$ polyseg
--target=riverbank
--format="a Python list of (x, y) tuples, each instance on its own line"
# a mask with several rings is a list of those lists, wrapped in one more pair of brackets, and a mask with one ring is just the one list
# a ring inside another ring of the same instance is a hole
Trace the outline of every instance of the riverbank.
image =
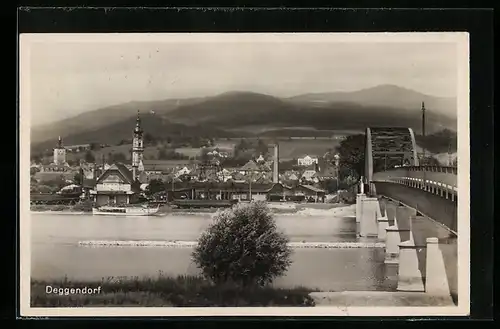
[(73, 213), (92, 213), (92, 208), (85, 205), (77, 204), (75, 205), (31, 205), (30, 207), (30, 211), (33, 212), (39, 213), (44, 212), (50, 212)]
[[(338, 209), (353, 207), (352, 205), (340, 203), (334, 204), (324, 203), (281, 203), (269, 202), (268, 205), (271, 211), (276, 214), (304, 214), (308, 215), (323, 214), (328, 211), (334, 211)], [(78, 204), (74, 205), (30, 205), (30, 211), (38, 213), (47, 212), (76, 213), (92, 213), (92, 206), (88, 204)], [(215, 208), (188, 209), (174, 208), (166, 206), (161, 206), (158, 215), (178, 214), (181, 215), (215, 213), (221, 209)]]
[(249, 307), (286, 306), (309, 307), (314, 306), (313, 298), (309, 296), (312, 290), (301, 287), (287, 289), (268, 286), (261, 287), (257, 286), (243, 287), (232, 284), (225, 284), (215, 285), (199, 276), (181, 276), (173, 277), (160, 275), (155, 278), (108, 278), (97, 281), (72, 281), (67, 279), (57, 280), (31, 280), (31, 307), (81, 307), (118, 306), (163, 307), (167, 306), (178, 307)]

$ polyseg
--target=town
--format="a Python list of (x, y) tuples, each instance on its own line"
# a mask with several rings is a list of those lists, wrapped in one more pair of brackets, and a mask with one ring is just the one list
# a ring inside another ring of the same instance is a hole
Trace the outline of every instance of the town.
[[(254, 149), (245, 139), (240, 144), (246, 143), (245, 151), (250, 150), (250, 159), (240, 167), (234, 166), (235, 147), (201, 147), (199, 156), (193, 159), (164, 160), (160, 159), (148, 160), (144, 159), (144, 139), (146, 135), (141, 125), (141, 118), (138, 110), (135, 129), (130, 133), (133, 137), (131, 152), (132, 161), (128, 163), (125, 158), (112, 159), (112, 163), (103, 159), (100, 164), (97, 158), (92, 162), (81, 158), (78, 164), (69, 165), (66, 155), (70, 152), (88, 152), (90, 145), (64, 146), (61, 136), (53, 150), (53, 161), (49, 165), (31, 161), (31, 204), (72, 204), (86, 200), (97, 206), (130, 204), (147, 201), (202, 200), (214, 200), (219, 202), (200, 203), (209, 206), (230, 206), (236, 201), (246, 201), (255, 200), (326, 203), (339, 201), (338, 190), (347, 188), (356, 183), (357, 177), (348, 175), (339, 181), (339, 155), (331, 151), (319, 156), (306, 154), (295, 161), (280, 161), (279, 141), (269, 144), (259, 139)], [(183, 205), (197, 206), (184, 201)]]

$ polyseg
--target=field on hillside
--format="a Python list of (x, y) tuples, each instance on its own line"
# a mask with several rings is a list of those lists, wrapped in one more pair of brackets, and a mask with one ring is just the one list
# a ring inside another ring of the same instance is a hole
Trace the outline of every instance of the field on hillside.
[(284, 161), (298, 158), (306, 155), (315, 156), (322, 156), (326, 153), (328, 149), (335, 149), (335, 147), (339, 145), (340, 141), (338, 140), (293, 140), (289, 141), (279, 141), (279, 148), (280, 160), (284, 160)]
[[(92, 152), (97, 162), (101, 162), (103, 154), (106, 159), (112, 154), (121, 153), (125, 155), (127, 159), (131, 159), (130, 151), (132, 147), (132, 144), (126, 144), (120, 145), (106, 147)], [(144, 148), (144, 155), (146, 159), (152, 159), (157, 157), (158, 153), (158, 148), (155, 146), (149, 146)], [(86, 152), (72, 153), (67, 152), (67, 159), (70, 160), (77, 161), (85, 157)]]
[[(302, 157), (306, 155), (315, 156), (321, 156), (325, 154), (328, 149), (334, 149), (339, 144), (339, 140), (312, 140), (279, 140), (280, 160), (285, 161)], [(112, 154), (121, 153), (130, 159), (131, 144), (112, 146), (97, 150), (92, 152), (97, 162), (101, 162), (103, 154), (106, 159)], [(201, 148), (193, 148), (185, 147), (183, 148), (177, 148), (176, 152), (183, 154), (189, 157), (197, 157), (200, 153)], [(145, 159), (156, 159), (158, 155), (159, 146), (149, 146), (145, 148), (144, 153)], [(233, 147), (238, 142), (234, 141), (222, 140), (215, 140), (215, 147), (228, 148)], [(85, 152), (78, 153), (67, 153), (67, 160), (76, 161), (85, 157)]]
[(191, 157), (198, 157), (201, 153), (201, 148), (196, 148), (184, 147), (182, 148), (176, 148), (175, 151), (186, 156)]
[[(279, 146), (280, 160), (285, 161), (302, 157), (306, 155), (315, 156), (322, 156), (326, 153), (329, 148), (334, 149), (340, 142), (340, 140), (312, 140), (283, 140), (279, 141)], [(216, 145), (223, 145), (236, 144), (236, 141), (216, 140)]]

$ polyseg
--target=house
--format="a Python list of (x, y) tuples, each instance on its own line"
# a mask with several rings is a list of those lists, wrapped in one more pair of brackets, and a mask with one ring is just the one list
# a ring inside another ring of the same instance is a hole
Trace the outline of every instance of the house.
[(138, 180), (134, 180), (132, 172), (122, 163), (115, 163), (102, 173), (96, 182), (95, 189), (90, 192), (93, 199), (97, 206), (108, 204), (126, 204), (135, 203), (138, 199), (140, 191), (140, 183)]
[(77, 145), (73, 145), (65, 146), (65, 149), (69, 152), (81, 152), (86, 151), (91, 149), (91, 145), (89, 144), (81, 144)]
[(183, 169), (185, 167), (193, 169), (197, 167), (201, 162), (197, 160), (143, 160), (144, 173), (149, 174), (154, 174), (171, 173), (177, 170)]
[(183, 168), (175, 172), (175, 176), (178, 177), (185, 175), (186, 175), (190, 174), (191, 170), (186, 166), (183, 167)]
[(299, 166), (309, 166), (315, 163), (318, 164), (318, 160), (319, 161), (317, 157), (312, 157), (308, 155), (306, 155), (306, 156), (302, 158), (298, 158), (298, 160), (297, 161)]
[(250, 174), (253, 173), (260, 171), (259, 167), (254, 160), (249, 160), (245, 165), (240, 168), (240, 173), (244, 175)]
[(317, 176), (318, 168), (316, 163), (313, 163), (304, 170), (300, 178), (301, 181), (317, 183), (320, 180), (315, 176)]
[(72, 171), (72, 169), (67, 163), (63, 164), (60, 164), (53, 163), (46, 165), (42, 165), (40, 168), (40, 172), (51, 172), (62, 173), (70, 171)]
[(318, 188), (311, 185), (302, 184), (293, 189), (296, 196), (304, 196), (305, 200), (317, 202), (324, 202), (326, 194), (326, 191), (323, 190)]
[(316, 174), (315, 177), (316, 177), (321, 181), (327, 180), (329, 179), (333, 179), (337, 177), (337, 171), (335, 167), (333, 166), (328, 166), (326, 167), (325, 167)]

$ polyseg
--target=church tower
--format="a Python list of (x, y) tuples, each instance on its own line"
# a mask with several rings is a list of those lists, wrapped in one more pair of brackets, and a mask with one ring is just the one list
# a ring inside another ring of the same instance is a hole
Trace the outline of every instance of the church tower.
[(58, 165), (62, 165), (66, 164), (66, 150), (63, 145), (61, 137), (59, 135), (57, 146), (54, 148), (53, 159), (54, 164)]
[(132, 157), (133, 179), (135, 180), (139, 177), (139, 172), (143, 167), (143, 150), (144, 152), (143, 143), (143, 131), (141, 127), (141, 122), (139, 114), (139, 110), (137, 116), (136, 125), (133, 134)]

